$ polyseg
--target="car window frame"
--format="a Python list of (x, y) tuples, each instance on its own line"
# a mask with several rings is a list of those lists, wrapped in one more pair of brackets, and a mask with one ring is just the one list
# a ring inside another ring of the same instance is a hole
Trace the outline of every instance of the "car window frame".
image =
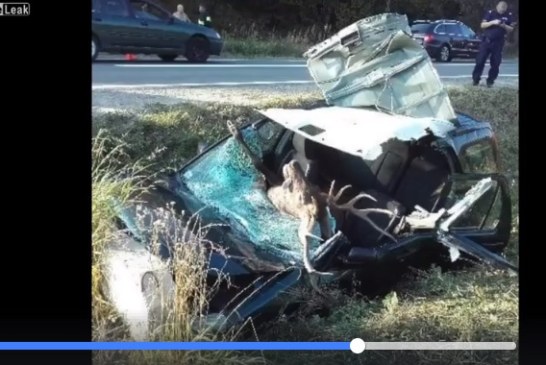
[[(443, 25), (447, 28), (446, 29), (445, 33), (449, 35), (457, 35), (461, 34), (461, 31), (457, 23), (448, 23)], [(450, 28), (453, 28), (452, 31), (450, 31)]]
[[(135, 0), (133, 1), (129, 0), (128, 3), (134, 18), (136, 19), (143, 20), (150, 20), (162, 22), (167, 22), (171, 19), (172, 15), (172, 14), (167, 11), (156, 4), (152, 2), (144, 0)], [(157, 17), (156, 15), (148, 11), (146, 12), (150, 15), (156, 17), (154, 18), (139, 18), (137, 15), (137, 11), (133, 5), (136, 3), (140, 3), (147, 4), (149, 8), (154, 8), (165, 16), (165, 19)]]
[[(111, 16), (125, 18), (131, 18), (132, 16), (132, 12), (130, 7), (127, 1), (125, 0), (97, 0), (100, 4), (100, 13), (105, 15), (107, 16)], [(106, 5), (108, 1), (117, 1), (122, 4), (125, 10), (125, 14), (124, 15), (120, 14), (113, 14), (106, 11)]]
[[(446, 32), (446, 28), (444, 23), (441, 23), (436, 26), (433, 31), (434, 33), (439, 35), (443, 35), (447, 34)], [(441, 31), (439, 30), (443, 28), (443, 31)]]
[(460, 24), (460, 26), (463, 36), (464, 36), (471, 39), (476, 37), (476, 33), (468, 26), (464, 24)]
[[(480, 178), (483, 178), (489, 176), (495, 181), (496, 185), (493, 189), (494, 194), (493, 197), (488, 205), (484, 207), (486, 211), (483, 217), (480, 217), (480, 223), (477, 225), (460, 225), (460, 219), (466, 216), (469, 212), (465, 213), (450, 226), (450, 230), (454, 233), (465, 234), (494, 235), (498, 234), (499, 230), (499, 226), (502, 221), (502, 217), (504, 212), (505, 204), (503, 200), (504, 189), (502, 180), (503, 176), (499, 173), (486, 173), (482, 174), (468, 173), (457, 174), (459, 181), (471, 181), (474, 183), (478, 182)], [(497, 217), (492, 217), (498, 222), (492, 227), (485, 227), (486, 223), (490, 221), (492, 212), (497, 202), (500, 204)], [(452, 180), (449, 188), (447, 194), (451, 194), (456, 185), (456, 181)]]
[[(458, 157), (461, 167), (466, 174), (484, 173), (489, 174), (496, 174), (500, 173), (500, 168), (498, 159), (496, 146), (494, 142), (491, 138), (487, 137), (483, 137), (464, 144), (460, 147)], [(465, 158), (466, 154), (469, 149), (483, 143), (487, 143), (491, 150), (492, 158), (495, 168), (493, 171), (477, 171), (467, 170), (468, 164)]]
[[(229, 139), (233, 137), (231, 134), (227, 134), (221, 138), (217, 141), (204, 149), (201, 153), (195, 155), (191, 158), (179, 168), (175, 170), (175, 174), (179, 175), (182, 174), (190, 168), (202, 158), (206, 155), (210, 153), (224, 143)], [(253, 128), (257, 130), (261, 128), (268, 123), (278, 124), (285, 129), (279, 135), (274, 145), (267, 153), (271, 153), (275, 151), (276, 146), (280, 143), (285, 132), (286, 128), (274, 121), (266, 117), (252, 122), (248, 122), (242, 125), (238, 128), (241, 132), (249, 128)]]

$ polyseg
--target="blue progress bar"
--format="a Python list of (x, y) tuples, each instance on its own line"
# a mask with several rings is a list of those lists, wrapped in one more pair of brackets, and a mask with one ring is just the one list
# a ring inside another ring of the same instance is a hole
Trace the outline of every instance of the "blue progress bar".
[(350, 342), (0, 342), (0, 351), (13, 350), (22, 350), (26, 351), (33, 350), (55, 350), (88, 351), (92, 350), (103, 351), (151, 350), (200, 351), (213, 351), (217, 350), (240, 351), (346, 351), (350, 351)]

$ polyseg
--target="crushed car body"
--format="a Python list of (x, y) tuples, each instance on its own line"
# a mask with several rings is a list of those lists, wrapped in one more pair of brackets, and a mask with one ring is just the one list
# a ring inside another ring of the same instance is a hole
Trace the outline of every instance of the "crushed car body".
[[(239, 128), (242, 137), (263, 165), (281, 177), (286, 164), (295, 160), (320, 190), (326, 192), (333, 187), (351, 186), (344, 197), (347, 201), (361, 193), (374, 198), (359, 200), (355, 208), (388, 210), (392, 216), (370, 215), (379, 231), (351, 210), (328, 218), (336, 237), (326, 243), (321, 241), (319, 227), (314, 227), (311, 260), (316, 269), (333, 275), (319, 278), (319, 283), (341, 283), (354, 277), (367, 279), (379, 276), (394, 265), (408, 266), (434, 252), (455, 261), (465, 255), (497, 268), (519, 270), (501, 255), (510, 238), (512, 214), (508, 181), (500, 172), (498, 147), (490, 124), (454, 111), (435, 71), (408, 40), (407, 21), (403, 16), (388, 14), (358, 22), (315, 49), (309, 67), (326, 96), (327, 104), (305, 109), (269, 109), (260, 111), (262, 117)], [(161, 294), (163, 303), (171, 302), (175, 283), (168, 269), (172, 248), (166, 238), (160, 251), (152, 252), (144, 228), (135, 223), (139, 208), (153, 217), (153, 208), (172, 201), (175, 211), (198, 217), (208, 228), (205, 239), (223, 248), (221, 252), (210, 252), (209, 275), (228, 274), (234, 288), (220, 288), (202, 322), (215, 328), (228, 328), (249, 319), (277, 315), (290, 299), (290, 289), (308, 286), (309, 277), (303, 267), (303, 253), (298, 237), (299, 221), (275, 209), (259, 182), (260, 174), (234, 138), (227, 136), (191, 160), (143, 197), (141, 206), (124, 207), (119, 213), (120, 233), (128, 235), (131, 245), (113, 245), (106, 259), (110, 297), (130, 325), (133, 337), (143, 339), (150, 329), (151, 318), (160, 316), (165, 306), (143, 294), (151, 290)], [(382, 75), (377, 81), (348, 93), (347, 85), (360, 84), (358, 70), (375, 70), (407, 62), (414, 66), (398, 68), (401, 72)], [(358, 29), (356, 46), (347, 52), (357, 52), (355, 62), (351, 63), (340, 41), (350, 29)], [(382, 101), (382, 89), (387, 83), (397, 97), (396, 106)], [(399, 49), (393, 63), (383, 63), (381, 55)], [(346, 67), (328, 66), (328, 52), (333, 52), (334, 65), (352, 64)], [(343, 82), (346, 95), (333, 98)], [(153, 286), (145, 285), (144, 277), (152, 278)], [(339, 81), (328, 83), (323, 81), (333, 77)], [(419, 85), (421, 92), (408, 90)], [(383, 26), (384, 34), (376, 31)]]

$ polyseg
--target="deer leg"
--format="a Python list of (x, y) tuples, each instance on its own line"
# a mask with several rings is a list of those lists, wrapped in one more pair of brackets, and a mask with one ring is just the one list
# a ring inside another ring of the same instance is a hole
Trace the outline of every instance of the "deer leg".
[(255, 155), (244, 140), (239, 130), (235, 126), (232, 122), (228, 121), (228, 129), (235, 139), (243, 149), (246, 155), (250, 158), (253, 165), (257, 170), (263, 174), (270, 186), (276, 186), (282, 184), (282, 179), (281, 179), (265, 165), (259, 157)]
[(314, 218), (303, 218), (300, 225), (298, 232), (299, 239), (303, 247), (303, 258), (304, 266), (306, 270), (309, 274), (322, 275), (332, 275), (332, 273), (326, 272), (320, 272), (314, 269), (311, 263), (310, 258), (310, 252), (309, 237), (308, 237), (311, 233), (316, 221)]
[(309, 280), (310, 284), (314, 291), (323, 297), (328, 298), (328, 297), (318, 286), (318, 275), (332, 275), (332, 273), (327, 273), (316, 271), (312, 266), (310, 262), (309, 253), (309, 239), (308, 235), (311, 231), (315, 223), (315, 219), (311, 218), (305, 218), (304, 220), (303, 218), (298, 231), (299, 238), (303, 246), (303, 256), (304, 266), (306, 270), (309, 274)]

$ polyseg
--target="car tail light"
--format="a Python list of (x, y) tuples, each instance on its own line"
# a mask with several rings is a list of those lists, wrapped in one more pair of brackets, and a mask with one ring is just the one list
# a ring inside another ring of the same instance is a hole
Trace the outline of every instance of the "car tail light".
[(425, 35), (424, 40), (425, 44), (426, 43), (433, 41), (433, 36), (431, 35)]

